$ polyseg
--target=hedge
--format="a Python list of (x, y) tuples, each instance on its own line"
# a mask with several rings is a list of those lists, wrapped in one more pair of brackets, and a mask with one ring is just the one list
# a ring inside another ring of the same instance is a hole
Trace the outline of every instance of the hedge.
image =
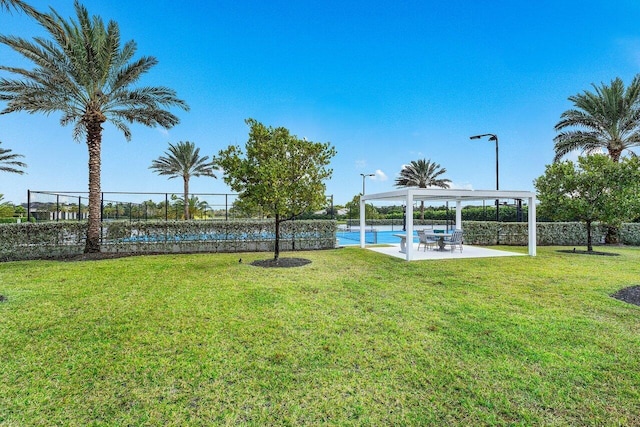
[[(150, 253), (217, 252), (274, 251), (274, 221), (156, 221), (136, 222), (122, 221), (103, 221), (101, 250), (105, 252)], [(86, 233), (86, 222), (46, 222), (42, 223), (0, 224), (0, 261), (48, 258), (77, 255), (83, 253)], [(331, 220), (301, 220), (281, 223), (280, 250), (285, 251), (335, 248), (337, 223)], [(463, 221), (465, 244), (489, 245), (501, 244), (508, 245), (528, 245), (528, 223), (502, 223), (475, 221)], [(572, 222), (560, 223), (537, 223), (537, 245), (586, 246), (586, 228), (584, 224)], [(620, 243), (640, 246), (640, 223), (622, 224), (619, 230)], [(593, 244), (600, 244), (604, 242), (607, 227), (595, 224), (592, 228)], [(445, 225), (444, 221), (416, 220), (413, 225)], [(367, 225), (384, 225), (388, 220), (367, 221)]]
[[(101, 248), (102, 252), (151, 253), (215, 252), (274, 251), (275, 225), (273, 221), (146, 221), (142, 222), (116, 221), (103, 221)], [(54, 223), (0, 224), (0, 261), (49, 258), (82, 254), (84, 248), (87, 222), (52, 222)], [(281, 224), (280, 231), (280, 251), (325, 249), (336, 247), (336, 221), (289, 221)]]
[[(463, 221), (464, 239), (465, 244), (486, 245), (494, 245), (499, 244), (519, 246), (528, 246), (528, 222), (505, 222)], [(587, 238), (585, 224), (578, 222), (537, 222), (537, 245), (553, 245), (564, 246), (575, 245), (585, 246)], [(624, 224), (619, 230), (621, 244), (640, 245), (640, 224)], [(603, 244), (606, 233), (606, 227), (596, 224), (592, 226), (592, 244)], [(368, 219), (366, 224), (373, 227), (387, 225), (402, 225), (401, 221), (387, 219), (377, 220)], [(443, 220), (428, 220), (414, 220), (414, 227), (444, 225), (448, 223)], [(455, 222), (448, 221), (449, 226), (455, 226)], [(352, 221), (351, 225), (358, 225), (359, 222)]]
[[(528, 245), (528, 223), (504, 223), (473, 221), (463, 221), (464, 237), (464, 242), (468, 244), (487, 245), (494, 245), (498, 244), (511, 245)], [(548, 245), (566, 246), (575, 245), (585, 246), (587, 241), (586, 225), (578, 222), (539, 222), (536, 227), (537, 235), (537, 245), (543, 246)], [(603, 243), (607, 227), (597, 224), (592, 226), (592, 240), (593, 244)], [(626, 229), (620, 228), (621, 238)], [(632, 227), (637, 224), (624, 224)], [(638, 233), (638, 242), (640, 242), (640, 233)]]

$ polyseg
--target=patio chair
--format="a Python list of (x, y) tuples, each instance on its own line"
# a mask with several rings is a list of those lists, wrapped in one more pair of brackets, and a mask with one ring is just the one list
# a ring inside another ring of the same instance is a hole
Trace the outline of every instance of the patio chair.
[(427, 247), (433, 247), (437, 244), (437, 240), (431, 237), (426, 235), (426, 230), (422, 230), (422, 231), (418, 233), (419, 241), (418, 249), (419, 251), (421, 245), (424, 245), (424, 251), (426, 251)]
[(452, 253), (456, 247), (460, 247), (460, 252), (462, 252), (463, 248), (463, 243), (462, 239), (463, 235), (463, 231), (458, 229), (454, 231), (452, 235), (447, 239), (445, 239), (445, 244), (449, 245), (451, 249)]

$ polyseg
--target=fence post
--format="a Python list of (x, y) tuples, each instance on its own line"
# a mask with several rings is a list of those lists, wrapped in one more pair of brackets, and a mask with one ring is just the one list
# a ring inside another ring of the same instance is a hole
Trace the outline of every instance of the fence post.
[(27, 222), (30, 222), (31, 212), (30, 205), (31, 207), (31, 192), (28, 188), (27, 193)]

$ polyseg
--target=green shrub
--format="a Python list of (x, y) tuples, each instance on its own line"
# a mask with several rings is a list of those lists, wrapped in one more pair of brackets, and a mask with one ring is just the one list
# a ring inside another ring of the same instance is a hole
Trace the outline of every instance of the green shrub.
[[(105, 252), (163, 253), (206, 252), (269, 251), (273, 250), (275, 227), (272, 220), (254, 221), (147, 221), (133, 222), (123, 221), (103, 221), (101, 249)], [(86, 222), (46, 222), (48, 223), (0, 224), (0, 260), (15, 260), (52, 257), (83, 253), (86, 233)], [(337, 226), (336, 221), (289, 221), (281, 224), (281, 250), (321, 249), (334, 248), (336, 241), (335, 233)]]

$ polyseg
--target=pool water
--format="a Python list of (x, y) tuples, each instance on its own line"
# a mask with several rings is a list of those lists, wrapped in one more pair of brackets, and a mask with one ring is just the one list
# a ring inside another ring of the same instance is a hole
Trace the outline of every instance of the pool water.
[[(399, 244), (401, 239), (393, 234), (404, 234), (405, 232), (398, 230), (392, 231), (388, 230), (380, 231), (373, 231), (367, 230), (365, 233), (365, 240), (367, 244)], [(359, 231), (338, 231), (336, 234), (339, 246), (360, 245), (360, 235)], [(414, 242), (417, 243), (419, 242), (417, 234), (414, 230)]]

